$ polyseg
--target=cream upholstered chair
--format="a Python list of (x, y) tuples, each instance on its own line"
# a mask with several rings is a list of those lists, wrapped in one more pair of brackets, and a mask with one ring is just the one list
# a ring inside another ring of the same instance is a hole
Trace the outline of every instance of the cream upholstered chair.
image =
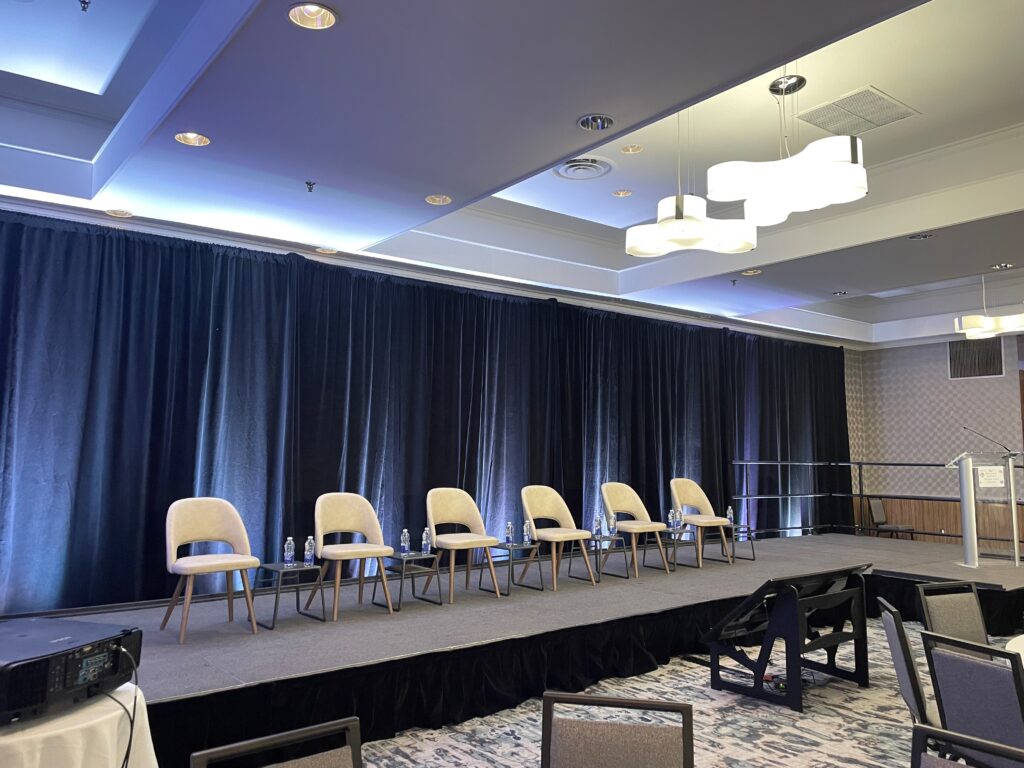
[[(359, 494), (344, 492), (331, 492), (319, 496), (315, 505), (314, 535), (316, 556), (323, 561), (319, 575), (304, 607), (308, 609), (318, 590), (323, 588), (323, 582), (330, 564), (334, 563), (334, 588), (332, 621), (338, 621), (341, 576), (344, 560), (358, 560), (359, 591), (357, 600), (362, 603), (365, 568), (365, 561), (372, 558), (377, 560), (377, 577), (382, 583), (389, 614), (393, 611), (383, 558), (394, 554), (394, 548), (384, 543), (382, 531), (375, 510), (368, 500)], [(366, 541), (335, 544), (324, 544), (325, 537), (337, 533), (359, 533)]]
[[(666, 573), (670, 572), (660, 532), (667, 529), (665, 523), (652, 521), (641, 499), (629, 485), (617, 482), (608, 482), (601, 485), (602, 495), (609, 527), (616, 527), (619, 532), (630, 536), (634, 577), (640, 577), (637, 558), (637, 540), (639, 535), (654, 534), (662, 558)], [(629, 515), (633, 519), (616, 521), (617, 512)]]
[[(233, 505), (224, 499), (209, 497), (178, 499), (169, 507), (166, 519), (166, 560), (168, 572), (180, 576), (160, 626), (164, 630), (185, 586), (185, 596), (179, 633), (179, 643), (184, 643), (189, 612), (196, 576), (224, 572), (226, 576), (228, 612), (229, 622), (234, 620), (233, 572), (240, 571), (253, 635), (257, 633), (256, 621), (247, 569), (260, 567), (260, 560), (252, 555), (248, 538), (241, 516)], [(225, 542), (232, 547), (232, 553), (177, 556), (179, 546), (205, 541)]]
[[(541, 485), (532, 485), (522, 488), (521, 497), (526, 518), (530, 526), (534, 540), (548, 542), (551, 546), (552, 582), (553, 590), (557, 592), (557, 577), (566, 541), (572, 547), (590, 539), (592, 533), (578, 528), (562, 496), (553, 488)], [(597, 586), (585, 547), (581, 552), (592, 584)], [(535, 522), (540, 519), (553, 520), (558, 527), (538, 528)], [(529, 564), (529, 560), (524, 564), (520, 577), (521, 581)], [(530, 559), (536, 556), (537, 550), (533, 549)]]
[[(498, 544), (499, 540), (495, 537), (487, 535), (483, 520), (478, 508), (472, 497), (466, 491), (456, 488), (434, 488), (428, 492), (426, 501), (427, 513), (427, 523), (435, 548), (449, 551), (449, 605), (454, 601), (455, 553), (461, 550), (466, 550), (466, 588), (470, 585), (471, 551), (478, 548), (483, 549), (489, 567), (496, 598), (501, 597), (489, 548)], [(454, 524), (468, 528), (468, 532), (437, 534), (436, 526)], [(428, 589), (433, 574), (428, 574), (424, 590)]]
[(685, 478), (675, 478), (670, 481), (670, 488), (675, 510), (682, 512), (684, 507), (689, 507), (697, 510), (697, 514), (683, 514), (682, 523), (694, 526), (696, 533), (696, 556), (698, 568), (703, 566), (703, 550), (705, 529), (717, 527), (720, 531), (722, 547), (730, 564), (734, 563), (732, 548), (724, 529), (731, 527), (728, 520), (715, 514), (711, 504), (703, 490), (695, 481)]

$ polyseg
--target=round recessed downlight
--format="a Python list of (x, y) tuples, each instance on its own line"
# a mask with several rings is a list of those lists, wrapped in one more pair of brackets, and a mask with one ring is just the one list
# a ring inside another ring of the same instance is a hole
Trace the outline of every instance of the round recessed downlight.
[(755, 276), (761, 274), (763, 270), (756, 268), (745, 270), (740, 273), (743, 276)]
[(134, 214), (130, 211), (122, 209), (109, 209), (104, 212), (108, 215), (117, 218), (131, 218)]
[(425, 197), (425, 201), (429, 204), (437, 206), (444, 206), (452, 203), (452, 199), (449, 195), (443, 194), (430, 194)]
[(626, 189), (619, 189), (612, 192), (612, 196), (619, 198), (625, 198), (630, 196), (633, 194), (632, 190)]
[(174, 137), (177, 142), (188, 146), (201, 147), (209, 145), (211, 141), (208, 137), (200, 133), (188, 131), (176, 133)]
[(621, 147), (620, 151), (624, 154), (640, 154), (643, 150), (643, 146), (639, 144), (628, 144)]
[(308, 3), (301, 3), (292, 6), (288, 12), (288, 18), (296, 25), (306, 29), (319, 30), (330, 28), (336, 23), (337, 15), (329, 8), (320, 4)]
[(595, 113), (582, 116), (578, 119), (577, 123), (580, 128), (589, 131), (603, 131), (611, 128), (614, 123), (613, 118), (607, 115)]
[(326, 247), (318, 247), (314, 249), (316, 252), (322, 254), (329, 255), (338, 254), (338, 250)]
[(991, 269), (996, 271), (1012, 269), (1014, 265), (1010, 263), (999, 263), (991, 265)]
[(786, 96), (795, 93), (803, 88), (807, 82), (803, 76), (797, 75), (785, 75), (772, 81), (769, 86), (769, 90), (773, 95), (780, 96)]
[(933, 233), (919, 233), (912, 235), (908, 236), (908, 239), (912, 241), (923, 241), (929, 239), (933, 237)]
[(833, 290), (832, 295), (838, 297), (845, 296), (847, 295), (847, 291), (843, 290), (837, 290), (839, 291), (834, 291)]

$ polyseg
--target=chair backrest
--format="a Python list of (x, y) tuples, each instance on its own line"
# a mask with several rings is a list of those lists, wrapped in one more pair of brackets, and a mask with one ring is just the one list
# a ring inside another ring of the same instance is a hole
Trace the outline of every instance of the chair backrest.
[(692, 480), (685, 478), (675, 478), (670, 481), (670, 487), (674, 508), (678, 511), (685, 511), (683, 507), (690, 507), (696, 510), (696, 514), (715, 517), (715, 512), (709, 500), (699, 484)]
[(480, 512), (474, 500), (466, 491), (456, 488), (434, 488), (428, 492), (426, 501), (427, 511), (427, 524), (430, 530), (432, 538), (436, 537), (436, 526), (444, 524), (457, 524), (467, 527), (472, 534), (486, 535), (486, 529)]
[(887, 518), (884, 509), (883, 500), (873, 497), (868, 498), (870, 512), (873, 524), (876, 526), (887, 524)]
[(178, 547), (185, 544), (207, 541), (218, 541), (227, 543), (235, 554), (251, 555), (250, 544), (244, 524), (238, 511), (229, 501), (215, 497), (198, 497), (177, 500), (170, 505), (166, 519), (166, 560), (169, 573), (176, 560)]
[(521, 488), (521, 497), (525, 514), (533, 532), (536, 536), (536, 527), (535, 520), (544, 519), (555, 521), (559, 528), (577, 528), (576, 523), (562, 496), (554, 489), (548, 486), (538, 485), (531, 485)]
[[(210, 766), (226, 765), (239, 758), (246, 758), (244, 765), (272, 765), (276, 768), (362, 768), (359, 720), (356, 716), (330, 722), (214, 748), (195, 753), (190, 756), (190, 768), (206, 768)], [(329, 744), (338, 743), (344, 733), (344, 745), (282, 762), (276, 755), (280, 755), (282, 748), (293, 748), (309, 741), (327, 739)]]
[(912, 655), (900, 613), (892, 605), (882, 598), (877, 598), (881, 611), (881, 620), (885, 631), (901, 694), (909, 709), (915, 723), (936, 724), (928, 723), (926, 705), (917, 668)]
[(615, 523), (616, 513), (626, 513), (638, 521), (649, 522), (651, 518), (638, 494), (628, 484), (616, 482), (607, 482), (601, 485), (601, 491), (604, 504), (606, 517), (610, 526)]
[(319, 496), (315, 505), (314, 518), (316, 551), (317, 557), (321, 556), (325, 536), (339, 532), (350, 532), (362, 534), (368, 543), (380, 545), (384, 544), (383, 535), (376, 513), (371, 503), (364, 497), (358, 494), (346, 492), (332, 492)]
[(921, 633), (932, 681), (942, 728), (970, 736), (1024, 749), (1024, 670), (1020, 654), (926, 631)]
[(913, 727), (911, 768), (945, 768), (964, 765), (955, 757), (947, 757), (928, 753), (929, 740), (944, 751), (972, 758), (981, 765), (1004, 768), (1024, 766), (1024, 750), (946, 730), (919, 724)]
[[(694, 747), (692, 707), (684, 703), (645, 700), (638, 700), (553, 692), (543, 694), (541, 768), (619, 768), (641, 764), (647, 768), (694, 768)], [(616, 719), (584, 719), (576, 717), (555, 716), (554, 704), (578, 705), (590, 710), (606, 708), (677, 713), (682, 718), (679, 724), (636, 722), (623, 722)]]
[(918, 592), (922, 610), (922, 618), (925, 628), (929, 631), (982, 644), (988, 644), (988, 636), (976, 586), (973, 582), (939, 582), (918, 584)]

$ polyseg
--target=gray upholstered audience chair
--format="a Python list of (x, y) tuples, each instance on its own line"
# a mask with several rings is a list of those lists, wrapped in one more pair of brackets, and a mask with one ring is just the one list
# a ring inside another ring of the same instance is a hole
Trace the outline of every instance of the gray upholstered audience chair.
[[(551, 546), (552, 588), (557, 592), (557, 579), (565, 545), (568, 541), (570, 548), (570, 560), (573, 555), (573, 547), (577, 545), (582, 548), (583, 560), (586, 567), (592, 584), (596, 586), (593, 572), (585, 546), (582, 542), (589, 540), (592, 535), (589, 531), (578, 528), (562, 496), (553, 488), (541, 485), (533, 485), (522, 488), (521, 497), (526, 518), (530, 526), (534, 540), (548, 542)], [(555, 523), (555, 527), (540, 528), (536, 524), (536, 520), (549, 520)], [(521, 582), (530, 561), (524, 564), (520, 578)], [(536, 554), (536, 548), (531, 555), (531, 560)]]
[(882, 532), (888, 533), (890, 538), (899, 538), (901, 534), (909, 534), (911, 540), (914, 540), (915, 529), (913, 526), (902, 524), (892, 524), (888, 523), (882, 499), (874, 497), (868, 498), (870, 512), (876, 536), (880, 536)]
[[(191, 754), (189, 768), (211, 768), (246, 757), (246, 765), (272, 766), (272, 768), (362, 768), (359, 720), (356, 716), (343, 719), (201, 751)], [(301, 745), (315, 740), (321, 743), (327, 739), (328, 750), (306, 755)], [(305, 756), (282, 760), (281, 755), (295, 754), (296, 750)], [(344, 745), (332, 746), (342, 741), (344, 735)]]
[[(377, 559), (377, 577), (382, 585), (389, 614), (393, 611), (383, 558), (394, 554), (394, 548), (384, 543), (382, 530), (375, 511), (370, 502), (359, 494), (343, 492), (333, 492), (321, 495), (316, 502), (314, 516), (315, 555), (323, 561), (317, 580), (307, 599), (305, 607), (307, 611), (318, 590), (322, 588), (330, 564), (334, 562), (334, 587), (332, 621), (338, 620), (341, 577), (344, 561), (357, 560), (359, 585), (357, 602), (362, 603), (364, 583), (365, 563), (366, 559)], [(340, 533), (361, 534), (366, 541), (332, 544), (324, 544), (325, 537)]]
[(926, 629), (933, 632), (987, 645), (989, 640), (976, 586), (973, 582), (937, 582), (918, 584), (918, 592), (922, 610), (922, 621)]
[[(469, 588), (472, 563), (472, 549), (483, 549), (497, 599), (501, 596), (489, 547), (497, 545), (500, 540), (487, 534), (481, 513), (472, 497), (460, 488), (434, 488), (427, 493), (427, 523), (435, 548), (448, 551), (449, 557), (449, 604), (454, 603), (455, 557), (457, 551), (466, 551), (466, 587)], [(438, 525), (457, 525), (469, 530), (465, 532), (437, 534)], [(424, 591), (428, 589), (432, 575), (428, 573)]]
[[(541, 768), (622, 768), (629, 766), (648, 768), (694, 768), (693, 718), (691, 705), (673, 702), (606, 697), (547, 691), (543, 695)], [(681, 718), (680, 725), (655, 723), (623, 722), (609, 714), (608, 719), (587, 719), (555, 715), (555, 704), (580, 706), (600, 717), (600, 709), (623, 709), (677, 713)]]
[[(664, 523), (652, 521), (641, 499), (629, 485), (617, 482), (607, 482), (600, 486), (609, 528), (616, 527), (619, 533), (630, 536), (634, 577), (640, 577), (637, 556), (637, 540), (640, 535), (654, 534), (666, 573), (670, 571), (660, 532), (665, 531), (667, 527)], [(618, 513), (627, 515), (632, 519), (626, 520), (617, 520)]]
[(888, 602), (879, 596), (878, 601), (881, 611), (881, 618), (895, 670), (901, 695), (907, 705), (914, 723), (933, 725), (939, 725), (938, 712), (933, 702), (927, 701), (924, 696), (917, 666), (912, 654), (900, 613)]
[[(709, 500), (703, 490), (695, 481), (685, 478), (675, 478), (670, 481), (670, 489), (675, 511), (683, 512), (682, 523), (693, 526), (696, 533), (696, 558), (698, 567), (702, 568), (705, 530), (714, 528), (719, 531), (722, 549), (730, 564), (734, 563), (732, 545), (726, 532), (731, 526), (727, 518), (716, 515)], [(685, 514), (686, 507), (696, 510), (696, 514)]]
[[(927, 631), (921, 633), (933, 685), (940, 722), (943, 729), (1017, 748), (1024, 748), (1024, 670), (1020, 654)], [(991, 766), (1007, 766), (1015, 763), (997, 760)], [(970, 752), (965, 750), (965, 756), (971, 757)]]
[[(168, 572), (180, 576), (160, 626), (164, 630), (185, 586), (185, 596), (179, 632), (179, 643), (185, 643), (186, 629), (196, 576), (225, 572), (228, 613), (228, 621), (234, 621), (234, 571), (240, 573), (253, 635), (258, 633), (247, 570), (259, 567), (260, 561), (252, 555), (245, 526), (236, 508), (226, 500), (212, 497), (178, 499), (169, 507), (166, 519), (166, 563)], [(200, 542), (225, 542), (232, 548), (232, 552), (178, 557), (178, 550), (180, 546)]]
[[(957, 758), (948, 755), (969, 754), (976, 763), (985, 766), (1000, 766), (1000, 768), (1024, 768), (1024, 749), (1020, 749), (934, 727), (918, 724), (913, 727), (911, 768), (946, 768), (964, 765)], [(930, 744), (933, 750), (937, 748), (941, 754), (934, 754), (928, 751)]]

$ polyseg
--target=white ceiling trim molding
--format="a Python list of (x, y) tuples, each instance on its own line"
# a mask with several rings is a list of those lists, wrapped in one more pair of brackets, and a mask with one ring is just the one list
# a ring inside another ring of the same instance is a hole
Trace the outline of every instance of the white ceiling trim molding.
[(768, 310), (744, 316), (742, 321), (800, 332), (828, 336), (840, 340), (844, 345), (856, 348), (870, 348), (873, 341), (873, 329), (872, 324), (865, 322), (793, 307)]

